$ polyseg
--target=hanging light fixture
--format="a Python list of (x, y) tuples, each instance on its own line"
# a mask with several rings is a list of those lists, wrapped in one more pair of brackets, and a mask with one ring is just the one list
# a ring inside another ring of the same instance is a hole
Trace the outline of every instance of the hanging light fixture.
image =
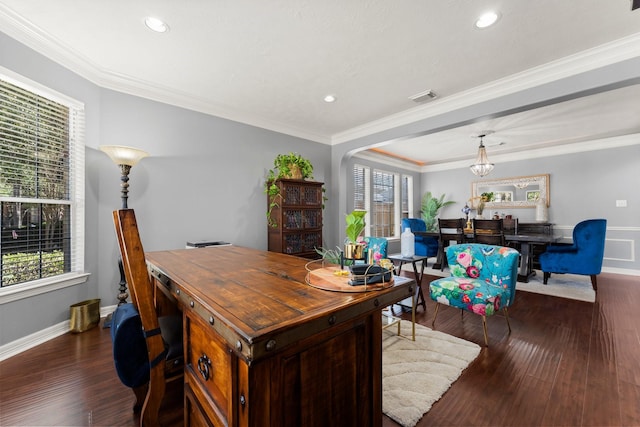
[(476, 175), (482, 177), (490, 173), (494, 169), (494, 164), (489, 162), (486, 151), (482, 138), (486, 136), (486, 134), (477, 135), (480, 139), (480, 143), (476, 160), (474, 164), (470, 166), (470, 170)]

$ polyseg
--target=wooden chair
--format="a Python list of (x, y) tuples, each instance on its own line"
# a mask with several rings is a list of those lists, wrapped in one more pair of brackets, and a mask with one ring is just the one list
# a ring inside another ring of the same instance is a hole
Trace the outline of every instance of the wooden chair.
[(465, 227), (465, 221), (463, 218), (445, 219), (438, 218), (439, 234), (439, 251), (441, 251), (441, 271), (443, 271), (446, 263), (448, 265), (447, 258), (444, 254), (445, 249), (449, 246), (450, 242), (454, 241), (458, 244), (464, 243), (465, 239), (464, 229)]
[(137, 400), (133, 410), (141, 407), (140, 426), (159, 426), (158, 417), (159, 409), (165, 392), (166, 382), (182, 378), (183, 372), (182, 319), (179, 315), (157, 317), (153, 286), (148, 273), (144, 252), (140, 238), (134, 211), (130, 209), (123, 209), (112, 212), (117, 237), (120, 248), (125, 275), (132, 297), (133, 303), (139, 314), (146, 343), (149, 367), (149, 380), (146, 384), (133, 388)]
[(505, 246), (503, 219), (492, 220), (478, 219), (473, 219), (473, 226), (474, 242), (478, 243), (501, 246)]

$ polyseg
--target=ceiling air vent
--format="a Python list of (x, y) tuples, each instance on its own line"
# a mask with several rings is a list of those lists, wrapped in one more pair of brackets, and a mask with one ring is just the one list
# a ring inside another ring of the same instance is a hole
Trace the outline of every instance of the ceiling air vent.
[(431, 90), (427, 90), (409, 97), (409, 99), (410, 99), (417, 103), (421, 103), (429, 101), (436, 98), (437, 94)]

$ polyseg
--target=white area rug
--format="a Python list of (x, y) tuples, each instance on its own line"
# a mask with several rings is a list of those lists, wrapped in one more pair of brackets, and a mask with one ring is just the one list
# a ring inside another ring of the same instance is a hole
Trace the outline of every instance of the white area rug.
[[(397, 327), (391, 326), (383, 331), (382, 353), (383, 365), (383, 412), (402, 426), (413, 427), (460, 375), (467, 366), (476, 358), (481, 348), (476, 344), (416, 324), (416, 341), (396, 335)], [(401, 321), (401, 334), (407, 337), (411, 337), (411, 321)]]
[[(591, 285), (590, 276), (567, 274), (552, 274), (548, 281), (547, 285), (543, 285), (543, 272), (536, 269), (536, 275), (530, 278), (529, 283), (517, 282), (516, 289), (518, 290), (548, 295), (577, 300), (591, 302), (595, 302), (596, 294)], [(425, 270), (425, 274), (429, 274), (442, 277), (448, 277), (450, 274), (448, 267), (445, 267), (444, 271), (429, 269)], [(428, 292), (428, 284), (426, 281), (422, 283), (423, 292)]]
[(517, 282), (516, 287), (517, 290), (525, 291), (554, 296), (590, 302), (595, 302), (596, 296), (595, 292), (592, 287), (590, 276), (566, 274), (552, 274), (548, 281), (547, 285), (543, 285), (543, 273), (538, 270), (536, 275), (529, 279), (529, 283)]

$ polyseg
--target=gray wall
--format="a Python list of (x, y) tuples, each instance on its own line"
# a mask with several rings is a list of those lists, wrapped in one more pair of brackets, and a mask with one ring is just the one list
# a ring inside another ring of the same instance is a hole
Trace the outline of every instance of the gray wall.
[[(559, 234), (570, 237), (574, 225), (581, 220), (592, 218), (604, 218), (608, 220), (603, 269), (616, 272), (620, 269), (630, 269), (629, 273), (637, 274), (640, 269), (640, 261), (633, 255), (640, 253), (640, 193), (637, 189), (640, 185), (640, 144), (631, 146), (502, 163), (497, 162), (494, 171), (487, 177), (493, 179), (550, 173), (550, 195), (549, 219)], [(440, 217), (461, 217), (461, 209), (471, 194), (471, 182), (479, 179), (465, 168), (423, 174), (421, 185), (423, 191), (431, 191), (437, 194), (445, 193), (448, 199), (458, 202), (443, 210)], [(535, 220), (535, 209), (506, 209), (500, 210), (519, 218), (523, 222)], [(627, 200), (627, 208), (615, 208), (615, 200)]]
[[(103, 306), (115, 304), (119, 277), (116, 268), (117, 251), (110, 212), (120, 206), (118, 168), (97, 147), (103, 144), (131, 145), (148, 151), (151, 155), (131, 170), (129, 206), (136, 209), (146, 250), (157, 250), (182, 247), (190, 239), (218, 239), (266, 250), (266, 198), (262, 191), (263, 180), (276, 154), (293, 150), (309, 158), (315, 166), (315, 179), (326, 183), (328, 201), (325, 210), (325, 246), (332, 247), (344, 237), (343, 217), (347, 210), (350, 156), (361, 148), (403, 135), (449, 127), (495, 111), (509, 112), (527, 94), (519, 94), (449, 115), (437, 117), (332, 147), (100, 88), (0, 32), (0, 65), (84, 103), (86, 107), (86, 223), (85, 270), (91, 274), (87, 283), (6, 304), (0, 305), (0, 346), (68, 320), (70, 304), (99, 296)], [(630, 189), (638, 189), (638, 146), (497, 165), (493, 177), (551, 173), (551, 220), (566, 230), (581, 218), (603, 216), (610, 219), (608, 237), (620, 238), (608, 242), (608, 252), (628, 257), (632, 246), (638, 254), (638, 193)], [(424, 174), (414, 181), (417, 200), (427, 189), (462, 203), (443, 211), (457, 215), (469, 196), (471, 176), (468, 169)], [(584, 84), (559, 82), (550, 86), (548, 98), (583, 89)], [(640, 270), (637, 260), (605, 260), (605, 266)], [(616, 199), (628, 199), (629, 208), (615, 209), (611, 203)]]
[[(276, 154), (295, 151), (310, 159), (314, 166), (314, 179), (327, 183), (327, 206), (331, 203), (330, 146), (100, 88), (0, 33), (0, 65), (26, 77), (85, 103), (87, 128), (86, 140), (86, 215), (85, 270), (91, 274), (87, 283), (0, 305), (0, 346), (69, 319), (69, 305), (90, 298), (101, 298), (101, 306), (115, 305), (118, 286), (117, 249), (111, 215), (111, 211), (120, 207), (120, 175), (118, 167), (96, 147), (107, 144), (128, 145), (148, 151), (151, 155), (132, 168), (130, 176), (129, 206), (136, 210), (146, 251), (184, 247), (187, 240), (214, 239), (267, 250), (266, 197), (263, 192), (263, 182)], [(331, 235), (332, 229), (327, 224), (324, 235)]]

